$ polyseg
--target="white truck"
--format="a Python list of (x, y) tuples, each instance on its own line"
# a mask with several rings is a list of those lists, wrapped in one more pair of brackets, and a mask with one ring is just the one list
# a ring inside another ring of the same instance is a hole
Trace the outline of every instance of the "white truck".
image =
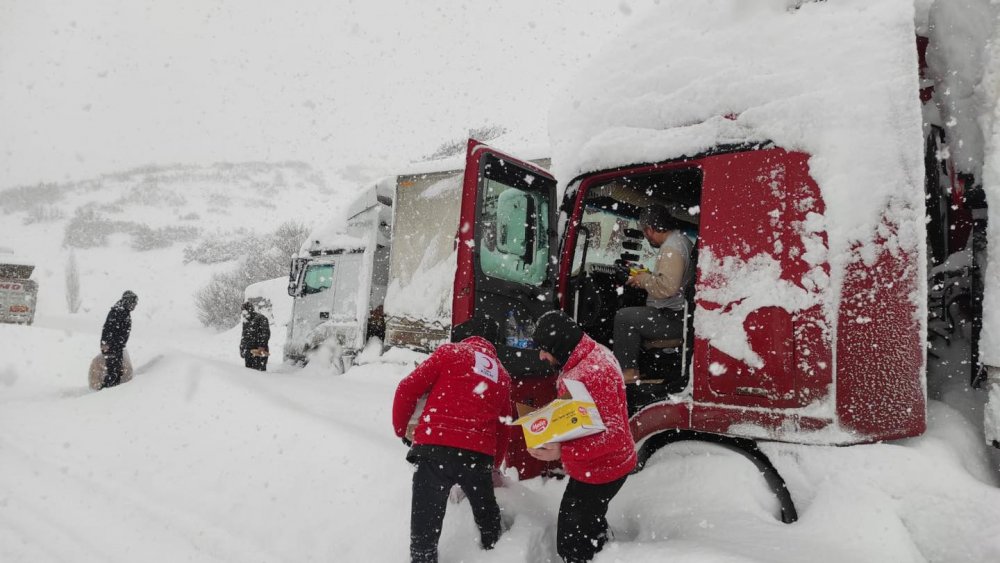
[[(462, 156), (412, 165), (399, 174), (380, 179), (367, 187), (350, 206), (345, 220), (336, 220), (314, 231), (290, 265), (288, 292), (294, 302), (284, 350), (284, 361), (302, 364), (308, 362), (313, 352), (326, 349), (335, 371), (346, 370), (374, 336), (385, 346), (401, 346), (428, 351), (450, 338), (452, 315), (452, 288), (455, 282), (462, 190), (466, 162)], [(547, 166), (548, 158), (536, 158), (534, 162)], [(538, 148), (528, 154), (542, 154)]]
[(291, 262), (287, 292), (294, 300), (283, 353), (285, 361), (303, 364), (308, 362), (312, 353), (323, 348), (329, 350), (341, 369), (349, 368), (353, 358), (365, 345), (370, 337), (385, 335), (381, 311), (386, 291), (390, 237), (391, 210), (394, 182), (384, 179), (365, 188), (348, 208), (345, 220), (334, 221), (315, 230)]
[(0, 247), (0, 322), (32, 325), (35, 315), (38, 286), (36, 281), (29, 279), (35, 267), (32, 262), (18, 257), (11, 251)]

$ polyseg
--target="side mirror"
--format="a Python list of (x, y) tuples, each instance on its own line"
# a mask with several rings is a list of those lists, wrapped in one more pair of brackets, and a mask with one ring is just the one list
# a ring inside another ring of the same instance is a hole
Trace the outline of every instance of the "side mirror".
[(307, 261), (306, 259), (298, 258), (294, 258), (290, 264), (289, 277), (287, 291), (289, 296), (294, 297), (300, 296), (302, 292), (301, 275), (304, 269), (304, 266)]

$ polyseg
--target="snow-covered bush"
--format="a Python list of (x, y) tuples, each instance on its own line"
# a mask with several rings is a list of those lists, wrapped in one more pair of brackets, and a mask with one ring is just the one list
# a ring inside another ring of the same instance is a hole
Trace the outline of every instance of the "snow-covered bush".
[(43, 205), (50, 205), (63, 198), (67, 190), (63, 185), (39, 183), (35, 185), (15, 187), (0, 191), (0, 209), (7, 213), (30, 210), (35, 207)]
[(249, 249), (260, 244), (255, 235), (242, 233), (230, 233), (226, 234), (212, 234), (204, 237), (196, 243), (186, 246), (183, 251), (185, 263), (196, 262), (204, 264), (212, 264), (234, 260), (248, 253)]
[(493, 124), (487, 124), (482, 126), (470, 129), (467, 136), (447, 141), (440, 144), (431, 154), (426, 157), (426, 160), (435, 160), (464, 153), (469, 138), (485, 142), (489, 141), (507, 133), (507, 129), (501, 125)]
[(39, 204), (29, 208), (23, 222), (26, 225), (36, 223), (40, 223), (56, 221), (61, 219), (65, 216), (60, 208), (52, 205), (43, 205)]
[(244, 289), (247, 284), (246, 280), (239, 270), (215, 273), (208, 284), (195, 293), (195, 302), (198, 319), (203, 325), (221, 330), (231, 328), (239, 322)]
[(170, 226), (153, 229), (148, 226), (130, 223), (130, 229), (132, 236), (131, 245), (134, 250), (144, 251), (171, 246), (172, 244), (196, 238), (200, 232), (198, 228), (191, 226)]
[(66, 271), (66, 298), (68, 310), (72, 315), (78, 312), (81, 304), (80, 295), (80, 288), (79, 269), (75, 255), (75, 251), (71, 249), (67, 262)]
[(88, 248), (105, 246), (110, 235), (123, 233), (131, 236), (131, 247), (136, 250), (143, 251), (167, 247), (175, 243), (192, 240), (199, 235), (200, 230), (192, 226), (172, 226), (153, 228), (136, 222), (110, 219), (91, 206), (78, 208), (74, 216), (65, 227), (63, 245), (72, 248)]
[(208, 284), (196, 292), (195, 299), (197, 313), (199, 320), (203, 325), (223, 330), (235, 326), (240, 320), (240, 307), (243, 301), (244, 291), (250, 284), (282, 276), (287, 274), (290, 257), (296, 253), (308, 234), (306, 226), (292, 222), (286, 222), (277, 228), (272, 234), (262, 237), (247, 237), (246, 241), (251, 241), (245, 248), (245, 253), (237, 266), (231, 271), (215, 273)]
[(72, 219), (67, 224), (64, 231), (63, 245), (67, 247), (84, 248), (100, 247), (106, 245), (109, 236), (122, 231), (122, 222), (108, 219), (100, 215), (93, 208), (78, 208)]

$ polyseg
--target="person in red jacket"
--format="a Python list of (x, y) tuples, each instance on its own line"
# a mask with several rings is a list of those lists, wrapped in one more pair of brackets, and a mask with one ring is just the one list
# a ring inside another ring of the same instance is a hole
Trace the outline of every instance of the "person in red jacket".
[(602, 549), (607, 537), (608, 526), (606, 516), (610, 501), (618, 493), (637, 462), (635, 444), (629, 426), (624, 382), (622, 372), (612, 352), (586, 335), (576, 322), (561, 311), (551, 311), (539, 318), (534, 335), (541, 359), (562, 368), (557, 381), (559, 396), (568, 395), (564, 382), (568, 379), (582, 382), (595, 402), (606, 430), (596, 434), (561, 443), (549, 444), (528, 451), (532, 456), (543, 461), (561, 460), (569, 479), (559, 508), (557, 530), (557, 553), (568, 563), (589, 561)]
[[(411, 561), (415, 563), (436, 562), (440, 535), (449, 492), (458, 483), (469, 500), (483, 549), (492, 549), (501, 534), (501, 515), (494, 493), (492, 478), (493, 469), (505, 456), (508, 438), (507, 421), (512, 413), (510, 377), (500, 362), (493, 344), (484, 337), (472, 336), (457, 343), (443, 344), (397, 385), (393, 406), (393, 425), (396, 435), (406, 443), (407, 426), (421, 397), (426, 395), (426, 402), (415, 429), (407, 459), (417, 467), (413, 477), (411, 509)], [(499, 332), (484, 323), (475, 333)]]

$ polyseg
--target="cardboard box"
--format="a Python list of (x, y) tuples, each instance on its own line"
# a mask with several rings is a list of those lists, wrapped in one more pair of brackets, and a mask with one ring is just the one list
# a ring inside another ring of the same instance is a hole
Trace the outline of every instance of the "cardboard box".
[(570, 380), (564, 382), (572, 398), (567, 399), (557, 399), (537, 410), (520, 417), (511, 424), (521, 425), (527, 447), (536, 448), (548, 443), (564, 442), (601, 432), (606, 429), (594, 402), (586, 388), (581, 382)]

